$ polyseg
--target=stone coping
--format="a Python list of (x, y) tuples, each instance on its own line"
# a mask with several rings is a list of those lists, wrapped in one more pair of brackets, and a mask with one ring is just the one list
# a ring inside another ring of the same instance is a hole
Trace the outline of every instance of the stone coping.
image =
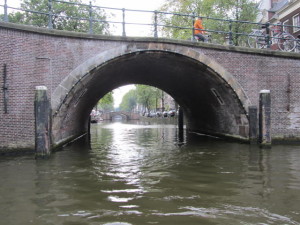
[(244, 47), (231, 46), (227, 45), (222, 45), (209, 43), (197, 42), (186, 40), (182, 40), (165, 38), (143, 37), (130, 37), (116, 36), (100, 35), (69, 31), (50, 29), (38, 27), (7, 22), (0, 21), (0, 28), (16, 30), (23, 32), (28, 32), (41, 34), (53, 36), (65, 37), (83, 39), (87, 39), (102, 40), (111, 41), (134, 42), (152, 42), (163, 43), (176, 44), (185, 46), (189, 46), (207, 48), (226, 51), (233, 51), (251, 54), (267, 55), (272, 56), (289, 58), (300, 59), (300, 53), (290, 52), (285, 52), (273, 50), (265, 49), (256, 49)]

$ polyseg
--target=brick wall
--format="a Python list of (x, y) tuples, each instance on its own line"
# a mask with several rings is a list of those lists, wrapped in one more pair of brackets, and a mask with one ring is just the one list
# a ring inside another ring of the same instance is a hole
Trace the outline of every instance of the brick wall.
[(109, 47), (115, 43), (79, 39), (51, 36), (52, 35), (37, 34), (25, 31), (18, 31), (4, 28), (0, 28), (0, 86), (3, 87), (3, 66), (5, 63), (7, 68), (8, 102), (8, 113), (4, 114), (4, 101), (2, 87), (0, 93), (0, 150), (21, 149), (32, 149), (34, 146), (34, 94), (35, 86), (44, 85), (48, 87), (50, 97), (57, 85), (78, 65), (83, 61), (89, 58), (100, 51), (111, 48)]
[[(8, 102), (8, 113), (4, 113), (4, 106), (3, 89), (0, 90), (0, 151), (9, 151), (13, 149), (34, 149), (34, 94), (35, 86), (44, 85), (48, 87), (50, 97), (61, 82), (79, 65), (98, 54), (125, 44), (129, 46), (147, 42), (151, 43), (160, 41), (141, 39), (142, 40), (103, 37), (78, 34), (69, 32), (47, 31), (43, 29), (31, 28), (24, 28), (20, 31), (21, 26), (1, 23), (0, 28), (0, 86), (3, 87), (3, 65), (6, 64), (7, 68)], [(193, 49), (212, 59), (232, 74), (244, 90), (252, 105), (258, 105), (259, 91), (263, 89), (271, 89), (272, 103), (272, 134), (279, 139), (283, 138), (300, 139), (300, 75), (300, 55), (286, 53), (272, 52), (263, 54), (260, 50), (253, 50), (225, 47), (207, 48), (200, 45), (196, 48), (192, 43), (173, 41), (169, 41), (168, 45), (176, 45), (183, 49), (188, 48)], [(161, 46), (166, 41), (161, 40)]]
[(265, 89), (271, 90), (272, 112), (272, 136), (278, 140), (291, 138), (291, 140), (300, 138), (300, 94), (299, 90), (300, 86), (300, 63), (298, 58), (295, 59), (282, 57), (273, 57), (269, 55), (247, 54), (226, 53), (221, 51), (205, 51), (206, 54), (213, 58), (223, 66), (229, 72), (233, 75), (241, 85), (249, 98), (252, 104), (258, 106), (259, 98), (259, 91)]

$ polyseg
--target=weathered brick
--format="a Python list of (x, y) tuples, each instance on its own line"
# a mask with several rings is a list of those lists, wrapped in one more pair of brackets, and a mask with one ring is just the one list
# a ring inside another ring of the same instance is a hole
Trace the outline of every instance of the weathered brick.
[[(0, 150), (11, 147), (34, 148), (34, 119), (33, 106), (35, 86), (43, 85), (48, 87), (50, 99), (55, 90), (64, 79), (77, 67), (89, 59), (105, 51), (125, 45), (129, 45), (135, 41), (130, 39), (77, 37), (46, 34), (31, 32), (29, 28), (23, 30), (11, 29), (0, 24), (0, 87), (3, 87), (3, 65), (7, 64), (8, 104), (8, 114), (4, 114), (4, 102), (2, 88), (0, 92)], [(234, 77), (245, 92), (252, 104), (258, 106), (259, 91), (263, 89), (271, 89), (272, 107), (272, 135), (279, 137), (288, 136), (300, 139), (300, 120), (294, 119), (300, 116), (300, 75), (300, 57), (276, 54), (261, 54), (239, 50), (230, 51), (225, 48), (207, 48), (202, 45), (195, 45), (184, 43), (179, 46), (178, 41), (166, 43), (154, 40), (147, 41), (143, 40), (136, 44), (143, 46), (159, 48), (166, 48), (163, 50), (190, 48), (201, 60), (201, 55), (205, 55)], [(66, 126), (73, 122), (74, 118), (66, 116), (63, 129), (68, 130), (73, 128)], [(287, 92), (290, 86), (290, 93)]]

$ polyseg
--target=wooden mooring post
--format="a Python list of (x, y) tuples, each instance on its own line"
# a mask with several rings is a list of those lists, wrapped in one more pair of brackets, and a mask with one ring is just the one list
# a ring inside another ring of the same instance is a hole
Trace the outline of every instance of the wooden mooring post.
[(35, 93), (34, 112), (35, 110), (35, 149), (36, 159), (41, 158), (46, 158), (50, 156), (51, 150), (50, 151), (51, 143), (51, 111), (50, 102), (47, 96), (47, 87), (43, 86), (36, 86)]
[(271, 141), (272, 143), (271, 136), (271, 103), (270, 90), (262, 90), (260, 91), (259, 100), (259, 142), (262, 147), (271, 147)]
[(250, 144), (257, 144), (258, 140), (257, 139), (257, 126), (258, 122), (257, 113), (257, 107), (255, 106), (249, 106), (249, 134)]

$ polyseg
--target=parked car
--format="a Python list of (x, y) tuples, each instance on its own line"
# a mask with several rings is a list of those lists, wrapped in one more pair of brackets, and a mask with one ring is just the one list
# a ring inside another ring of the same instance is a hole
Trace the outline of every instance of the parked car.
[(169, 118), (170, 117), (174, 117), (176, 115), (176, 111), (174, 110), (170, 110), (168, 113)]
[(162, 115), (164, 116), (162, 117), (168, 117), (168, 112), (167, 111), (163, 111)]
[(156, 113), (156, 117), (161, 117), (162, 116), (162, 112), (158, 111)]
[(153, 118), (151, 117), (156, 117), (156, 113), (154, 112), (150, 112), (150, 117)]

